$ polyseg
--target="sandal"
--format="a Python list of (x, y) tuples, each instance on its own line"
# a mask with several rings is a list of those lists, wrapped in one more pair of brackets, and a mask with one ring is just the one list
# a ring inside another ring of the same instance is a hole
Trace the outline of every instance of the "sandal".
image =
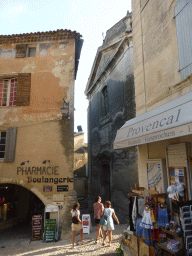
[(98, 242), (96, 238), (95, 243), (96, 245)]
[(105, 246), (105, 243), (103, 241), (102, 246)]

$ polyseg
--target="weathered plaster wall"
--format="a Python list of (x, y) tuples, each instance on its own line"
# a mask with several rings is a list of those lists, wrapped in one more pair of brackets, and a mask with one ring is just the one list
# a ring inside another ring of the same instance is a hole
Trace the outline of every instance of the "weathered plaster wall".
[[(17, 127), (17, 135), (16, 144), (15, 161), (10, 163), (0, 160), (0, 183), (11, 183), (20, 185), (28, 189), (38, 196), (42, 201), (46, 205), (50, 203), (61, 203), (63, 209), (60, 214), (61, 219), (65, 213), (66, 218), (62, 220), (65, 228), (70, 226), (70, 220), (71, 216), (68, 212), (74, 202), (75, 195), (70, 194), (73, 189), (73, 174), (74, 138), (73, 134), (74, 128), (74, 87), (75, 65), (75, 39), (64, 39), (61, 41), (32, 43), (36, 48), (36, 57), (15, 58), (15, 50), (16, 44), (8, 44), (0, 45), (0, 72), (1, 79), (7, 77), (7, 75), (21, 73), (31, 73), (30, 106), (21, 106), (1, 107), (0, 116), (0, 131), (6, 131), (7, 127)], [(63, 98), (69, 103), (69, 111), (70, 121), (64, 115), (63, 119), (59, 109), (63, 104)], [(37, 167), (46, 168), (50, 166), (56, 169), (52, 174), (51, 169), (48, 170), (51, 174), (40, 172), (36, 173)], [(69, 192), (57, 192), (57, 185), (68, 185)], [(52, 185), (52, 192), (47, 192), (43, 191), (43, 185)], [(50, 160), (50, 163), (42, 164), (43, 160)], [(53, 178), (53, 181), (45, 182), (46, 178)], [(30, 160), (21, 167), (21, 162)], [(27, 167), (28, 174), (24, 171)]]

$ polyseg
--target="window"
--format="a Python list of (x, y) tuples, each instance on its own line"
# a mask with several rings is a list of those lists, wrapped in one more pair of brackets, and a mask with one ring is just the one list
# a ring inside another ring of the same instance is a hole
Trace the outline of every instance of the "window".
[(16, 105), (16, 99), (17, 83), (17, 79), (15, 78), (11, 78), (13, 79), (1, 79), (0, 82), (0, 106), (12, 106)]
[(28, 57), (35, 57), (36, 55), (36, 47), (30, 47), (29, 45), (28, 50)]
[(18, 44), (20, 45), (16, 45), (16, 53), (15, 57), (18, 58), (31, 57), (35, 57), (36, 55), (36, 46), (34, 45)]
[(0, 132), (0, 159), (4, 159), (5, 151), (6, 137), (6, 132), (2, 132), (4, 131)]
[(192, 10), (192, 1), (190, 0), (178, 0), (178, 1), (175, 7), (175, 18), (176, 22), (177, 38), (179, 57), (180, 66), (181, 78), (183, 79), (185, 78), (192, 73), (192, 46), (191, 42), (192, 28), (192, 14), (191, 16)]
[(102, 115), (103, 117), (107, 115), (108, 111), (108, 93), (107, 86), (105, 86), (102, 91)]
[(14, 74), (15, 78), (9, 78), (13, 75), (9, 74), (5, 75), (4, 74), (0, 75), (0, 107), (9, 106), (29, 106), (30, 104), (30, 99), (31, 79), (31, 74), (29, 73), (17, 73), (19, 74)]

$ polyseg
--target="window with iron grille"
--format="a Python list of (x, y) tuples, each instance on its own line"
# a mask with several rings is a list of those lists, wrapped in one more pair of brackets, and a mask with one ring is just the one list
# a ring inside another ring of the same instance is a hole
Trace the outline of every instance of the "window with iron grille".
[(108, 113), (108, 93), (107, 86), (105, 86), (102, 91), (102, 104), (101, 102), (102, 106), (102, 115), (103, 117), (107, 115)]
[(5, 151), (6, 137), (6, 132), (2, 131), (0, 133), (0, 159), (4, 159)]
[(16, 99), (17, 83), (17, 79), (15, 78), (11, 78), (13, 79), (0, 79), (0, 106), (15, 106), (16, 104)]

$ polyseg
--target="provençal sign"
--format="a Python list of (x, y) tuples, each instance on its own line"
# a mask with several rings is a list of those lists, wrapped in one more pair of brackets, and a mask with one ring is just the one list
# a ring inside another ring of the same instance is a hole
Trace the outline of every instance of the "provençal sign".
[[(27, 183), (49, 183), (58, 184), (65, 183), (69, 183), (73, 182), (73, 178), (67, 177), (50, 177), (53, 175), (59, 175), (58, 171), (59, 167), (58, 166), (50, 167), (36, 167), (32, 166), (34, 167), (17, 167), (17, 175), (20, 175), (27, 176)], [(40, 178), (39, 176), (40, 174)]]
[[(173, 101), (158, 108), (148, 112), (131, 120), (126, 122), (124, 126), (117, 131), (117, 135), (114, 144), (114, 149), (120, 149), (132, 146), (163, 140), (186, 135), (192, 134), (192, 103), (191, 99), (192, 93), (189, 95), (180, 97), (182, 102), (179, 102), (179, 98)], [(173, 106), (177, 104), (177, 106)]]

